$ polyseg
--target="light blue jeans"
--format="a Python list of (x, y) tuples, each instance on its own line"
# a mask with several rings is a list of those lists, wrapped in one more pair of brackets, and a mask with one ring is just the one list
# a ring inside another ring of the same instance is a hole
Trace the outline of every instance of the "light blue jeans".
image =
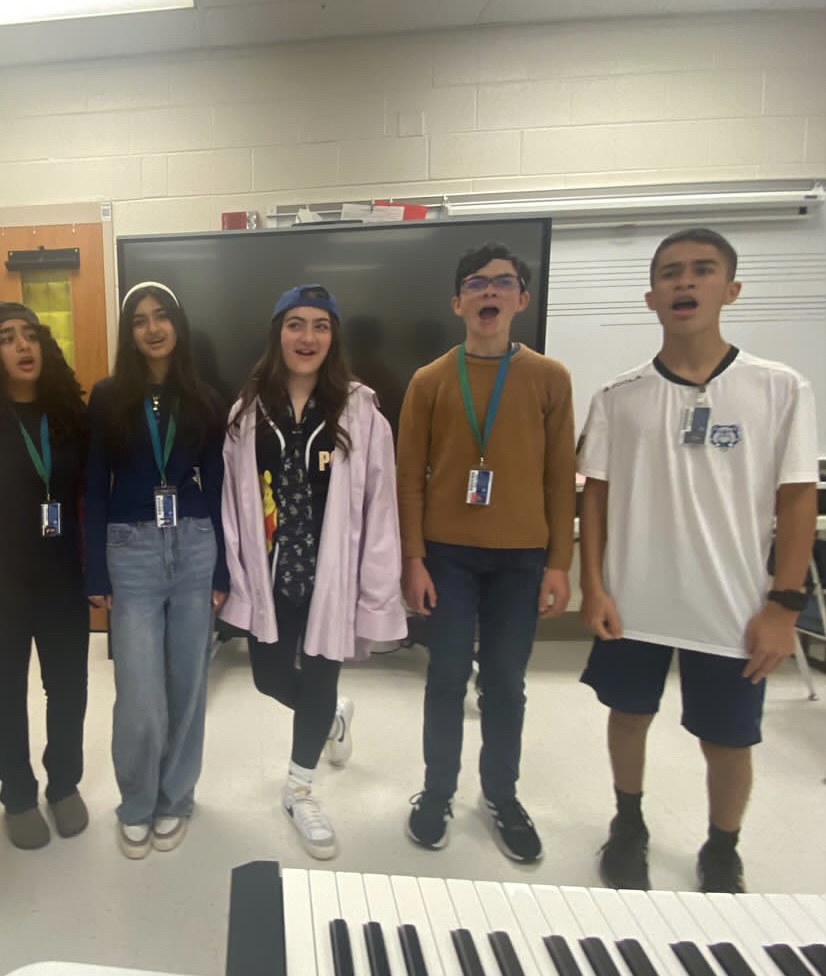
[(110, 619), (116, 690), (113, 720), (112, 758), (122, 801), (116, 812), (120, 822), (131, 825), (148, 823), (160, 816), (189, 816), (192, 810), (195, 786), (201, 771), (204, 736), (208, 651), (212, 625), (211, 614), (212, 579), (216, 561), (216, 543), (210, 519), (184, 519), (174, 528), (159, 529), (153, 522), (110, 523), (107, 528), (107, 563), (114, 594)]

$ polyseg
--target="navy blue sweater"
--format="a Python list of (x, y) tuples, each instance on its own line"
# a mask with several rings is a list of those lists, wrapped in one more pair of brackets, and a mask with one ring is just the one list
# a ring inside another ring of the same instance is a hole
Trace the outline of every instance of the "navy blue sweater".
[[(87, 490), (85, 512), (87, 559), (86, 593), (90, 595), (110, 595), (112, 590), (106, 563), (106, 526), (110, 523), (129, 523), (155, 520), (154, 489), (161, 483), (146, 423), (139, 425), (130, 450), (122, 456), (111, 456), (106, 440), (111, 384), (111, 380), (103, 380), (94, 387), (89, 402), (90, 446), (87, 470)], [(221, 519), (221, 496), (223, 476), (222, 433), (216, 432), (198, 452), (178, 436), (170, 454), (166, 474), (167, 485), (177, 488), (178, 518), (211, 518), (214, 528), (218, 553), (212, 589), (228, 593), (229, 583)], [(169, 404), (161, 396), (160, 437), (163, 446), (169, 415)]]

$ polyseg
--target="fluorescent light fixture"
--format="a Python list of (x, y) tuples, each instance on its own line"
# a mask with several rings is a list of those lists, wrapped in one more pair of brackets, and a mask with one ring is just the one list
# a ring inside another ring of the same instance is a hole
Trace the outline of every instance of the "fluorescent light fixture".
[(196, 0), (0, 0), (0, 26), (58, 20), (180, 9), (194, 9)]
[(453, 216), (504, 213), (550, 213), (554, 215), (633, 215), (654, 214), (673, 210), (689, 212), (699, 210), (724, 212), (733, 211), (771, 212), (783, 209), (789, 212), (796, 209), (803, 213), (809, 208), (822, 206), (826, 200), (826, 193), (822, 185), (817, 184), (808, 190), (728, 190), (724, 191), (656, 193), (635, 195), (627, 192), (621, 195), (613, 195), (609, 192), (579, 196), (537, 197), (525, 199), (473, 200), (445, 199), (446, 214)]

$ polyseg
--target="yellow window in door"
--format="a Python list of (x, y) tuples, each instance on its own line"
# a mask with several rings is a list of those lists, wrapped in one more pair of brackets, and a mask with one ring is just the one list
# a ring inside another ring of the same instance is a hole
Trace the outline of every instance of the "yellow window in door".
[(23, 272), (22, 277), (23, 303), (34, 310), (43, 324), (48, 326), (63, 352), (67, 362), (73, 369), (75, 365), (75, 348), (70, 279), (70, 271), (44, 270), (40, 271)]

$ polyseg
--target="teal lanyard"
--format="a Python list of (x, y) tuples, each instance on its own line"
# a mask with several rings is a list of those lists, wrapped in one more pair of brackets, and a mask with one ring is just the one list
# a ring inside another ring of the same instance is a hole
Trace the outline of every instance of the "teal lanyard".
[(459, 346), (457, 357), (457, 364), (459, 379), (466, 415), (471, 429), (480, 451), (480, 464), (484, 467), (484, 456), (499, 404), (504, 384), (505, 378), (513, 351), (512, 346), (502, 358), (500, 362), (491, 398), (486, 412), (483, 435), (480, 431), (473, 403), (467, 371), (465, 346)]
[(166, 469), (176, 435), (176, 421), (175, 416), (177, 412), (178, 402), (177, 397), (173, 403), (167, 427), (163, 453), (161, 453), (160, 436), (159, 430), (160, 426), (159, 418), (155, 413), (152, 407), (151, 397), (147, 397), (144, 402), (146, 419), (156, 463), (161, 479), (161, 486), (166, 487)]
[(35, 468), (46, 488), (46, 501), (51, 501), (50, 484), (52, 472), (52, 459), (47, 414), (42, 414), (40, 422), (40, 437), (42, 456), (36, 447), (22, 421), (17, 417), (27, 450)]

